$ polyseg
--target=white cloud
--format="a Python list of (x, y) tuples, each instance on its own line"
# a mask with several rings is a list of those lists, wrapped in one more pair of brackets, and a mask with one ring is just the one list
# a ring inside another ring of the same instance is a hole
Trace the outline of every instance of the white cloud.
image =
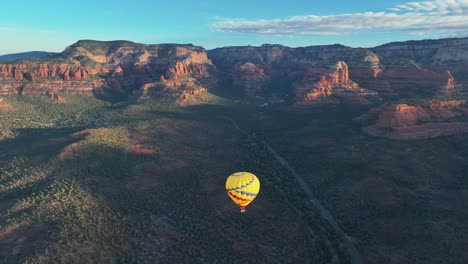
[(260, 20), (232, 19), (227, 19), (215, 22), (210, 25), (213, 29), (226, 32), (253, 33), (258, 34), (323, 35), (341, 34), (339, 33), (367, 30), (397, 30), (404, 31), (414, 34), (423, 34), (427, 32), (442, 34), (468, 33), (468, 0), (434, 0), (436, 1), (415, 2), (411, 2), (386, 9), (387, 11), (343, 14), (325, 16), (311, 15), (299, 16), (282, 19)]
[(445, 10), (449, 10), (455, 12), (465, 10), (465, 12), (468, 7), (468, 0), (434, 0), (436, 1), (414, 2), (410, 2), (406, 4), (396, 6), (394, 11), (404, 11), (402, 10), (411, 11), (416, 11), (421, 12), (419, 11)]

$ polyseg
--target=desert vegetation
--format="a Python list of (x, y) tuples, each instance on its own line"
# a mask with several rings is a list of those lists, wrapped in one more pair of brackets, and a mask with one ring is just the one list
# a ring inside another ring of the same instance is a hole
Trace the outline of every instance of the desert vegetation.
[[(90, 262), (231, 262), (244, 261), (267, 262), (285, 262), (305, 260), (316, 262), (347, 263), (349, 258), (345, 249), (332, 230), (320, 216), (281, 165), (256, 141), (235, 130), (230, 123), (219, 117), (225, 115), (241, 120), (249, 117), (257, 107), (236, 104), (209, 94), (180, 105), (162, 100), (112, 103), (85, 96), (66, 97), (67, 104), (59, 104), (46, 98), (34, 99), (22, 96), (5, 97), (5, 101), (16, 110), (0, 113), (2, 125), (12, 133), (0, 140), (0, 248), (0, 262), (48, 263), (67, 262), (77, 263)], [(261, 194), (249, 208), (247, 214), (241, 215), (225, 193), (224, 184), (227, 175), (238, 170), (252, 171), (258, 175), (262, 182)]]

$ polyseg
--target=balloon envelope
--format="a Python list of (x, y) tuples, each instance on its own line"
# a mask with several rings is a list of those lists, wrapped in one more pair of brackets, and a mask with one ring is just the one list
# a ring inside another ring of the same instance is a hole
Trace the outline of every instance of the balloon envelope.
[(226, 184), (226, 189), (229, 196), (241, 209), (241, 212), (245, 212), (245, 207), (249, 204), (255, 199), (259, 192), (260, 188), (260, 183), (258, 179), (254, 174), (247, 172), (236, 172), (228, 177)]

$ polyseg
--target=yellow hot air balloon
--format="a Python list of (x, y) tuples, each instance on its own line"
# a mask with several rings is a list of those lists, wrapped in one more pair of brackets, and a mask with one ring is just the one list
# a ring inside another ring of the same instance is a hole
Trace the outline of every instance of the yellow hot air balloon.
[(259, 192), (260, 188), (260, 183), (258, 179), (254, 174), (247, 172), (236, 172), (228, 177), (226, 184), (226, 189), (229, 196), (240, 208), (242, 213), (245, 212), (245, 207), (249, 204), (255, 199)]

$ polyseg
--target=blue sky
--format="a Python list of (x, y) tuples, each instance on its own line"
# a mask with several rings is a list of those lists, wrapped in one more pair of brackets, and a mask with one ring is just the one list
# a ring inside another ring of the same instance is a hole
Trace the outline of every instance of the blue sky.
[(192, 43), (209, 49), (217, 47), (236, 45), (260, 45), (264, 43), (277, 43), (295, 47), (300, 46), (341, 43), (345, 45), (370, 47), (392, 41), (429, 38), (468, 36), (468, 0), (405, 1), (401, 0), (330, 0), (324, 1), (302, 0), (277, 1), (269, 0), (206, 1), (184, 0), (160, 1), (156, 0), (110, 1), (93, 1), (89, 0), (73, 1), (60, 1), (56, 0), (42, 1), (22, 0), (24, 1), (11, 1), (0, 8), (0, 54), (34, 50), (61, 51), (67, 46), (81, 39), (113, 40), (124, 39), (144, 43)]

